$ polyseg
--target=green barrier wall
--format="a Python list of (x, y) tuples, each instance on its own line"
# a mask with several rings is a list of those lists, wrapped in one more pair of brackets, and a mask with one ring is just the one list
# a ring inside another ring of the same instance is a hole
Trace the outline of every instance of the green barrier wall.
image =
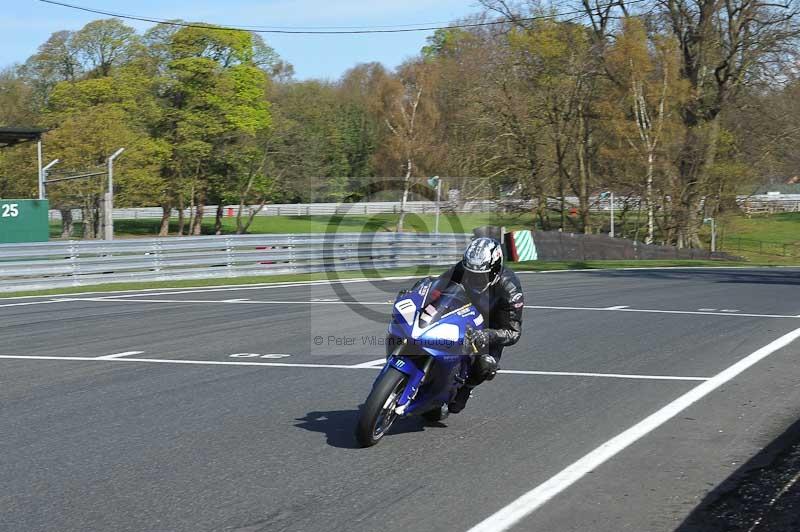
[(0, 243), (47, 242), (49, 234), (48, 213), (49, 208), (47, 200), (28, 200), (0, 199)]

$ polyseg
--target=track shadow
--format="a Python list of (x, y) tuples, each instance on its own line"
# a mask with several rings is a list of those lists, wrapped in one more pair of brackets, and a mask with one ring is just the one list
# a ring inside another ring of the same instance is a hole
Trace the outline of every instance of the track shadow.
[(694, 270), (645, 270), (612, 270), (594, 271), (593, 275), (609, 278), (621, 278), (634, 277), (639, 279), (672, 280), (692, 279), (720, 283), (745, 284), (800, 285), (800, 269), (778, 269), (750, 270), (728, 270), (724, 269)]
[(708, 494), (696, 508), (674, 532), (797, 532), (800, 528), (800, 483), (791, 484), (800, 474), (800, 420), (793, 425)]
[[(318, 411), (311, 411), (303, 417), (296, 420), (295, 427), (314, 432), (326, 434), (328, 446), (350, 449), (360, 448), (355, 437), (355, 429), (359, 412), (358, 408), (350, 410)], [(426, 424), (430, 426), (445, 426), (438, 423), (426, 423), (424, 419), (418, 416), (397, 419), (392, 426), (387, 435), (424, 431)]]

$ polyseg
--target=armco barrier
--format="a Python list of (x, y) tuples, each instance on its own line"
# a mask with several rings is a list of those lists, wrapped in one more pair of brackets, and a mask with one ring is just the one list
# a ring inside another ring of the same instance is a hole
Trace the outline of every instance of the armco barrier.
[(79, 241), (0, 245), (0, 291), (15, 291), (131, 281), (214, 278), (229, 278), (241, 276), (387, 268), (451, 264), (459, 258), (471, 236), (463, 234), (358, 233), (337, 233), (331, 234), (251, 235), (144, 239), (109, 241)]

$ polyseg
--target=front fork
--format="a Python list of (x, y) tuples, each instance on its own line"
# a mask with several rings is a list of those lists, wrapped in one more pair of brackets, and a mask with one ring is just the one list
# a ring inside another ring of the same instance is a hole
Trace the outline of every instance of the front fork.
[(421, 368), (417, 367), (410, 357), (404, 357), (399, 353), (403, 346), (399, 346), (388, 359), (384, 371), (390, 367), (392, 367), (408, 376), (408, 382), (396, 404), (395, 412), (399, 415), (404, 415), (411, 403), (417, 395), (421, 387), (425, 382), (434, 359), (432, 356), (427, 356), (424, 363)]

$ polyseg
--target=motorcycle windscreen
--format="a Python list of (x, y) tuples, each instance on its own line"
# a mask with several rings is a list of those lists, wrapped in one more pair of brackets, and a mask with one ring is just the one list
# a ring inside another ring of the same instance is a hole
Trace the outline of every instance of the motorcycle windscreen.
[(434, 283), (430, 288), (424, 300), (419, 313), (419, 328), (425, 328), (438, 321), (444, 316), (467, 305), (471, 304), (470, 300), (465, 290), (462, 285), (453, 282), (445, 283), (440, 280)]

